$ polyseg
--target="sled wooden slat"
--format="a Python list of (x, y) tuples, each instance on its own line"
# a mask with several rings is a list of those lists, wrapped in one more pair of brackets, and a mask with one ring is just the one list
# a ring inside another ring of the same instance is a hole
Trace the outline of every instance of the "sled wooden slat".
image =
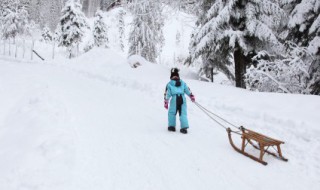
[(243, 134), (242, 134), (245, 139), (250, 139), (255, 140), (255, 141), (264, 145), (271, 146), (281, 144), (285, 143), (284, 142), (270, 138), (266, 136), (260, 134), (252, 131), (243, 131)]
[(254, 136), (258, 138), (260, 138), (266, 141), (275, 143), (284, 144), (284, 142), (273, 138), (267, 136), (251, 130), (247, 129), (245, 129), (246, 134)]
[[(264, 135), (251, 130), (247, 129), (243, 127), (240, 127), (241, 132), (242, 144), (241, 149), (234, 145), (231, 135), (232, 131), (229, 127), (227, 130), (230, 144), (236, 151), (260, 163), (267, 166), (267, 162), (263, 161), (263, 156), (267, 153), (275, 157), (284, 161), (288, 161), (288, 159), (284, 158), (281, 151), (280, 145), (285, 143), (284, 142)], [(254, 156), (246, 152), (245, 153), (245, 149), (248, 144), (251, 144), (252, 146), (260, 151), (260, 153), (259, 157)], [(274, 147), (277, 152), (275, 153), (268, 150), (269, 147)], [(255, 143), (251, 142), (253, 141), (257, 142)]]

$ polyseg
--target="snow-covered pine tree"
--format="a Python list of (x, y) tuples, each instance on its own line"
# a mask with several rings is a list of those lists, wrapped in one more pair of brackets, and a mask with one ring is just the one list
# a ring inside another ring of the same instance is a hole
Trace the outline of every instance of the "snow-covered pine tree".
[(45, 26), (42, 31), (42, 35), (41, 33), (42, 39), (46, 42), (51, 42), (53, 38), (52, 34), (49, 27), (47, 26)]
[(5, 7), (3, 8), (2, 17), (2, 34), (5, 39), (11, 38), (15, 39), (15, 37), (19, 34), (24, 34), (28, 33), (28, 13), (23, 5), (24, 4), (21, 4), (19, 0), (8, 0), (4, 2)]
[(6, 9), (7, 1), (9, 0), (2, 0), (4, 1), (0, 1), (0, 22), (1, 24), (4, 14), (4, 10)]
[(273, 0), (202, 0), (202, 7), (206, 7), (202, 15), (201, 14), (197, 23), (198, 27), (193, 36), (190, 48), (191, 60), (202, 56), (204, 61), (209, 60), (213, 63), (226, 64), (230, 61), (229, 58), (233, 56), (235, 67), (235, 76), (236, 86), (239, 87), (245, 88), (244, 75), (246, 71), (246, 67), (250, 61), (250, 53), (255, 53), (261, 50), (267, 50), (276, 52), (281, 50), (281, 48), (276, 48), (281, 46), (276, 36), (274, 31), (280, 26), (281, 20), (285, 15), (284, 10)]
[[(314, 40), (314, 38), (316, 38), (320, 36), (320, 1), (318, 0), (290, 0), (291, 3), (294, 4), (293, 8), (290, 13), (288, 22), (289, 32), (288, 39), (293, 41), (299, 45), (300, 46), (305, 46), (303, 47), (309, 46), (310, 42)], [(318, 44), (318, 47), (320, 47), (320, 44)], [(317, 49), (313, 51), (318, 51), (318, 49)]]
[(30, 15), (30, 19), (34, 20), (36, 23), (40, 25), (40, 27), (43, 27), (47, 25), (53, 31), (56, 27), (58, 22), (59, 22), (61, 11), (65, 2), (65, 0), (22, 0), (24, 1), (28, 1), (28, 6), (29, 8), (27, 9)]
[(122, 8), (119, 12), (118, 18), (119, 18), (118, 22), (119, 36), (120, 49), (123, 51), (124, 51), (124, 45), (125, 31), (125, 27), (124, 18), (125, 12)]
[(161, 2), (168, 5), (174, 9), (177, 10), (185, 12), (191, 14), (195, 15), (199, 15), (199, 8), (198, 4), (199, 0), (161, 0)]
[(107, 7), (109, 6), (109, 3), (110, 5), (113, 0), (100, 0), (100, 9), (104, 11), (107, 11)]
[(101, 9), (100, 5), (101, 7), (101, 0), (81, 0), (82, 6), (83, 4), (83, 9), (82, 9), (86, 16), (89, 17), (94, 17), (96, 12), (96, 10), (100, 10)]
[(181, 35), (180, 31), (177, 31), (176, 34), (176, 46), (179, 46), (181, 41)]
[[(223, 49), (216, 49), (216, 52), (212, 55), (208, 52), (204, 55), (201, 56), (202, 62), (200, 62), (201, 64), (200, 68), (199, 73), (200, 76), (204, 75), (213, 82), (214, 80), (214, 76), (213, 75), (215, 74), (214, 70), (219, 71), (223, 73), (227, 76), (230, 81), (234, 81), (235, 79), (234, 74), (234, 70), (232, 58), (232, 54), (228, 51), (224, 51)], [(194, 37), (197, 32), (201, 26), (205, 25), (208, 21), (207, 17), (207, 13), (215, 2), (216, 1), (210, 0), (201, 0), (195, 3), (195, 7), (198, 7), (197, 11), (198, 13), (198, 19), (196, 23), (196, 26), (198, 26), (192, 35)], [(185, 63), (190, 65), (193, 57), (192, 54), (185, 62)], [(191, 42), (190, 47), (191, 50), (192, 44), (195, 42)]]
[(317, 55), (314, 61), (309, 69), (310, 76), (311, 76), (310, 84), (311, 92), (309, 93), (316, 95), (320, 95), (320, 60), (319, 55)]
[(320, 72), (318, 51), (318, 47), (314, 48), (310, 48), (310, 43), (317, 35), (310, 33), (309, 31), (316, 18), (315, 14), (319, 9), (315, 1), (288, 0), (284, 1), (280, 1), (279, 4), (287, 10), (289, 17), (284, 20), (284, 26), (279, 30), (281, 39), (286, 42), (286, 50), (282, 57), (276, 58), (269, 54), (264, 52), (263, 56), (269, 59), (260, 59), (260, 55), (255, 57), (256, 64), (248, 69), (246, 76), (247, 87), (252, 90), (279, 92), (294, 93), (305, 93), (320, 94)]
[(59, 43), (60, 41), (61, 36), (62, 38), (61, 31), (61, 27), (59, 23), (58, 24), (58, 25), (53, 34), (53, 39), (54, 41)]
[(98, 10), (95, 14), (94, 28), (93, 33), (94, 40), (94, 44), (99, 47), (105, 45), (107, 47), (108, 42), (107, 29), (108, 29), (104, 21), (103, 12), (100, 10)]
[(49, 6), (50, 13), (49, 16), (45, 17), (46, 18), (44, 22), (45, 23), (46, 19), (48, 23), (48, 27), (53, 31), (56, 28), (57, 24), (59, 21), (60, 15), (61, 17), (61, 12), (63, 4), (62, 0), (61, 2), (60, 0), (60, 3), (59, 3), (55, 1), (50, 1)]
[(312, 78), (311, 82), (314, 83), (311, 85), (313, 89), (311, 93), (320, 95), (320, 35), (320, 0), (294, 0), (296, 1), (291, 0), (295, 5), (292, 10), (290, 14), (288, 24), (289, 30), (288, 34), (288, 39), (293, 41), (301, 46), (306, 47), (311, 52), (315, 59), (314, 63), (311, 66), (309, 71)]
[(136, 54), (140, 55), (146, 59), (151, 62), (156, 62), (156, 57), (161, 53), (161, 49), (164, 43), (164, 39), (162, 30), (164, 23), (164, 19), (162, 13), (161, 2), (156, 0), (134, 0), (131, 5), (131, 9), (134, 16), (132, 29), (129, 38), (129, 54), (132, 55)]
[(125, 4), (127, 2), (132, 2), (132, 0), (100, 0), (100, 9), (104, 11), (108, 11), (118, 6)]
[(32, 19), (37, 23), (39, 23), (42, 27), (42, 24), (41, 24), (44, 19), (43, 20), (43, 15), (42, 10), (43, 4), (44, 2), (40, 0), (30, 0), (30, 7), (28, 11), (29, 11), (31, 19)]
[(84, 33), (85, 28), (89, 28), (89, 26), (87, 22), (87, 20), (83, 12), (81, 11), (82, 7), (78, 0), (68, 0), (65, 5), (65, 6), (62, 10), (62, 16), (58, 25), (61, 28), (56, 31), (60, 31), (59, 43), (59, 47), (60, 46), (66, 47), (69, 53), (69, 58), (71, 58), (75, 56), (75, 48), (78, 48), (79, 43), (83, 41), (82, 40)]

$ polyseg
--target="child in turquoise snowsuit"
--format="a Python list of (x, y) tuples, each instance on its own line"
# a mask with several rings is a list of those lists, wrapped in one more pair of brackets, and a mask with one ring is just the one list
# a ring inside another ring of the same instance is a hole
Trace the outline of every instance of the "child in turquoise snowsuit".
[(187, 108), (186, 99), (184, 95), (185, 94), (187, 94), (194, 103), (195, 99), (190, 90), (184, 81), (181, 80), (179, 76), (179, 69), (175, 68), (171, 70), (170, 82), (168, 84), (167, 83), (164, 100), (165, 98), (165, 108), (168, 109), (168, 104), (170, 99), (170, 104), (168, 114), (168, 130), (171, 131), (175, 131), (176, 121), (176, 114), (179, 113), (181, 127), (180, 132), (186, 134), (189, 127), (187, 115)]

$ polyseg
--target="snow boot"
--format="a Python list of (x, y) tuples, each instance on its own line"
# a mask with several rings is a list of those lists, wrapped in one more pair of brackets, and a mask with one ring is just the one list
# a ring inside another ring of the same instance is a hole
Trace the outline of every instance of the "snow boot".
[(180, 132), (184, 134), (187, 134), (187, 129), (186, 128), (182, 128), (181, 130), (180, 128)]
[(169, 128), (168, 126), (168, 131), (176, 132), (174, 131), (176, 131), (175, 127), (171, 126)]

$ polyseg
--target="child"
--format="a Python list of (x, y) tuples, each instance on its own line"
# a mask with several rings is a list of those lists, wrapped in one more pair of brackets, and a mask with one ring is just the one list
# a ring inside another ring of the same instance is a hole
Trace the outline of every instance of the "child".
[[(169, 106), (168, 117), (168, 130), (171, 131), (175, 131), (176, 121), (176, 116), (177, 112), (179, 112), (180, 120), (181, 127), (180, 132), (184, 134), (187, 134), (187, 130), (189, 127), (187, 116), (187, 110), (186, 99), (184, 95), (185, 94), (187, 94), (190, 98), (192, 102), (195, 102), (195, 98), (188, 87), (187, 86), (185, 82), (180, 79), (179, 75), (179, 71), (177, 68), (173, 68), (172, 70), (171, 68), (170, 82), (167, 84), (164, 96), (164, 106), (167, 110)], [(168, 104), (170, 99), (170, 107)]]

